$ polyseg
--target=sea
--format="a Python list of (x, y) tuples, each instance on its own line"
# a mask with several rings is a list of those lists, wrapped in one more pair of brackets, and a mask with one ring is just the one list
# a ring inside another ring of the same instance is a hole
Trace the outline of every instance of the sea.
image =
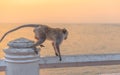
[[(63, 55), (83, 55), (90, 54), (88, 55), (97, 54), (111, 54), (120, 53), (120, 24), (99, 23), (98, 24), (94, 23), (89, 24), (85, 23), (81, 24), (73, 23), (74, 24), (70, 23), (44, 23), (44, 24), (54, 28), (66, 28), (69, 32), (68, 39), (63, 41), (60, 47), (62, 56)], [(78, 67), (74, 67), (64, 68), (66, 67), (61, 68), (43, 69), (40, 70), (40, 75), (97, 75), (115, 73), (119, 73), (120, 71), (120, 65), (108, 65), (106, 66), (90, 66)], [(5, 54), (4, 54), (3, 50), (8, 47), (7, 44), (9, 41), (22, 37), (35, 41), (36, 41), (34, 38), (33, 28), (22, 28), (24, 29), (20, 29), (7, 35), (4, 39), (0, 44), (0, 58), (3, 59)], [(55, 56), (53, 48), (51, 44), (51, 41), (47, 40), (43, 43), (46, 46), (40, 50), (40, 56), (44, 57), (47, 56), (47, 57), (51, 56)], [(20, 23), (0, 23), (0, 38), (8, 31), (14, 28), (26, 24)], [(5, 75), (5, 70), (4, 72), (0, 72), (0, 75)]]

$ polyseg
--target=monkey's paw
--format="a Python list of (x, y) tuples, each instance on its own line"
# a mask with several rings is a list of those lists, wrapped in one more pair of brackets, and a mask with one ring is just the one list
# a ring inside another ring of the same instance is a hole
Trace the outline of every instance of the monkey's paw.
[(46, 47), (44, 45), (40, 45), (40, 47)]
[(56, 56), (59, 56), (57, 55), (59, 54), (55, 53)]
[(62, 58), (60, 58), (59, 61), (62, 61)]

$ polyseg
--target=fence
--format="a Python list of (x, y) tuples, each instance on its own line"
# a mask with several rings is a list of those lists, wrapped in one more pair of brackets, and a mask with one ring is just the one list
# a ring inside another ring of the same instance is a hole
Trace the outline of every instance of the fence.
[[(19, 38), (21, 39), (17, 39), (8, 43), (9, 48), (4, 50), (5, 54), (5, 59), (1, 59), (0, 62), (0, 71), (6, 71), (6, 75), (40, 75), (39, 69), (50, 68), (54, 68), (69, 67), (73, 67), (88, 66), (92, 66), (109, 65), (119, 65), (120, 63), (120, 54), (107, 54), (85, 55), (74, 55), (66, 56), (62, 56), (62, 61), (59, 61), (58, 57), (55, 56), (51, 57), (39, 57), (41, 56), (34, 53), (34, 48), (30, 48), (34, 43), (34, 42), (24, 38)], [(38, 51), (40, 50), (38, 49), (37, 49)]]

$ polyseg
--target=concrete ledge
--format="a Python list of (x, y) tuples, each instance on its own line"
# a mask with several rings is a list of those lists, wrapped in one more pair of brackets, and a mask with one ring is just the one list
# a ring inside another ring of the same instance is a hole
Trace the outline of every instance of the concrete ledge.
[(93, 66), (108, 65), (119, 65), (120, 63), (120, 54), (97, 54), (95, 55), (73, 55), (69, 56), (71, 55), (66, 56), (62, 56), (62, 61), (59, 61), (58, 57), (45, 57), (41, 58), (40, 62), (38, 63), (40, 63), (40, 67), (43, 68), (54, 68), (69, 67), (74, 67), (89, 66)]
[[(41, 57), (40, 62), (39, 60), (40, 69), (49, 68), (56, 68), (69, 67), (73, 67), (88, 66), (94, 66), (109, 65), (120, 65), (120, 54), (97, 54), (95, 55), (74, 55), (62, 56), (62, 61), (59, 61), (59, 58), (55, 56), (47, 57)], [(6, 63), (5, 64), (4, 60), (0, 60), (0, 71), (5, 71)]]

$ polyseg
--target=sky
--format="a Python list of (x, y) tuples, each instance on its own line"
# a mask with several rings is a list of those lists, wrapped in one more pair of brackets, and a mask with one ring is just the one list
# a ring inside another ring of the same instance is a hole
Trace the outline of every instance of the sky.
[(0, 0), (0, 23), (120, 23), (120, 0)]

